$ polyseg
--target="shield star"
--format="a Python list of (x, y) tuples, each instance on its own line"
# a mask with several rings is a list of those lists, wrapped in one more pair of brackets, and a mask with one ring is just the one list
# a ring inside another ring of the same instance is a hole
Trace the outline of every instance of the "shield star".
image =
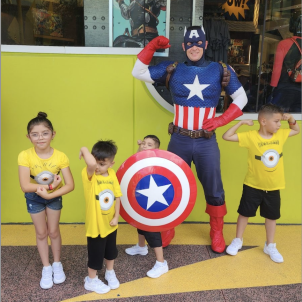
[(197, 96), (201, 99), (204, 100), (203, 96), (202, 91), (209, 86), (211, 85), (209, 84), (200, 84), (199, 81), (197, 74), (194, 80), (193, 84), (182, 84), (191, 91), (187, 99), (189, 99), (196, 95)]
[(149, 189), (136, 190), (136, 192), (148, 197), (147, 206), (147, 211), (155, 202), (159, 202), (165, 205), (169, 206), (169, 205), (163, 195), (163, 193), (172, 185), (170, 184), (161, 186), (157, 186), (152, 176), (151, 174), (150, 179)]

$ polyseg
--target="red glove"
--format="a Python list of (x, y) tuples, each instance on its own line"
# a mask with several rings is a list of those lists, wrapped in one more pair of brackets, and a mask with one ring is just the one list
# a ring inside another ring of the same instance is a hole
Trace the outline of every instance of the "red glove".
[(170, 40), (163, 36), (158, 36), (149, 42), (145, 47), (137, 56), (139, 60), (143, 63), (147, 65), (149, 65), (151, 61), (156, 50), (161, 49), (165, 49), (170, 47), (171, 45), (168, 44)]
[(217, 128), (225, 125), (232, 121), (243, 114), (243, 113), (240, 108), (236, 105), (232, 103), (231, 103), (228, 109), (220, 116), (215, 118), (209, 119), (206, 120), (203, 124), (203, 129), (209, 131), (215, 130)]

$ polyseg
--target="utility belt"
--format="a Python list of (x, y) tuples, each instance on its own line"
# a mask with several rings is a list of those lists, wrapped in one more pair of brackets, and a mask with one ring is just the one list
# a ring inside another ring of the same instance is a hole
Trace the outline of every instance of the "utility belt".
[(185, 136), (189, 136), (189, 137), (194, 139), (203, 137), (208, 139), (212, 137), (212, 135), (216, 132), (212, 131), (207, 131), (202, 129), (198, 130), (190, 130), (178, 127), (173, 124), (173, 122), (169, 123), (168, 132), (170, 134), (174, 133), (178, 133)]
[(133, 30), (132, 31), (131, 33), (132, 37), (143, 33), (158, 33), (157, 29), (155, 28), (142, 25), (138, 28)]

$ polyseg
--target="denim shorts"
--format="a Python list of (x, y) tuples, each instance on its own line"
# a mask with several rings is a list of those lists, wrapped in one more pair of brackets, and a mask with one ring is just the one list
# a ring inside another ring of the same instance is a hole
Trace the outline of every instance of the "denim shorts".
[(38, 213), (46, 209), (46, 207), (47, 207), (53, 210), (61, 210), (63, 206), (62, 205), (62, 198), (61, 196), (48, 200), (45, 199), (33, 192), (29, 192), (31, 193), (25, 193), (25, 195), (27, 206), (28, 213), (33, 214)]

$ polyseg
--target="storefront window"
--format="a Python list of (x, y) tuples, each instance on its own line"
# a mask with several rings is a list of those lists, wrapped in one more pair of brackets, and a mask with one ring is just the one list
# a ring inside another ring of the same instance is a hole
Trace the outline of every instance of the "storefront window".
[(260, 36), (263, 43), (262, 50), (259, 46), (259, 51), (262, 55), (259, 67), (260, 78), (258, 98), (258, 104), (257, 108), (263, 104), (270, 102), (280, 106), (287, 112), (301, 113), (301, 23), (302, 19), (301, 10), (301, 0), (295, 0), (273, 1), (269, 0), (267, 4), (265, 12), (265, 23), (263, 27), (263, 35)]
[[(216, 1), (206, 0), (204, 6), (204, 24), (209, 42), (209, 46), (206, 52), (207, 59), (214, 61), (226, 61), (236, 71), (238, 78), (245, 90), (248, 98), (248, 103), (243, 112), (256, 113), (262, 105), (270, 102), (278, 105), (288, 112), (301, 113), (301, 66), (296, 64), (301, 58), (301, 53), (298, 47), (301, 46), (301, 2), (296, 0), (279, 1), (267, 0), (238, 0)], [(224, 96), (224, 111), (231, 101), (228, 96)], [(216, 31), (218, 25), (225, 29)], [(296, 78), (288, 76), (296, 74)], [(226, 47), (227, 49), (227, 58), (225, 55)]]
[[(165, 33), (169, 32), (166, 28), (169, 24), (169, 0), (138, 0), (134, 1), (130, 0), (1, 0), (1, 24), (2, 34), (1, 41), (2, 45), (58, 46), (85, 47), (102, 47), (133, 48), (143, 48), (150, 40), (159, 35), (169, 36)], [(160, 51), (167, 54), (168, 51)], [(120, 53), (124, 53), (121, 49)]]
[[(47, 1), (41, 0), (1, 0), (1, 45), (27, 45), (50, 46), (85, 46), (84, 24), (89, 20), (84, 20), (84, 0), (74, 0), (63, 1), (55, 0)], [(104, 9), (103, 22), (108, 31), (108, 8), (106, 13)], [(100, 41), (100, 44), (106, 44), (106, 42)]]

